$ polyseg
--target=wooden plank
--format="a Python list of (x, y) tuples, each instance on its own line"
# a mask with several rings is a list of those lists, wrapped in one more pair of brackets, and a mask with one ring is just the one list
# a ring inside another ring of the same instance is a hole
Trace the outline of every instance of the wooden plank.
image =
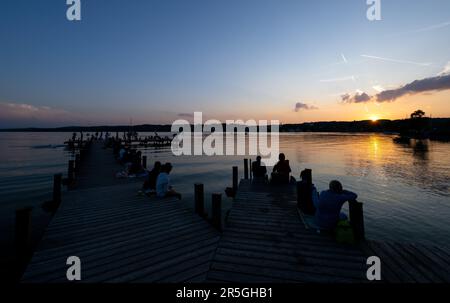
[(379, 256), (377, 251), (370, 246), (368, 241), (364, 241), (366, 242), (361, 243), (360, 247), (361, 249), (364, 253), (366, 257), (375, 256), (379, 257), (382, 262), (381, 269), (381, 279), (383, 282), (394, 283), (398, 283), (402, 282), (402, 278), (398, 277), (394, 270), (393, 270), (389, 264), (389, 260), (386, 264), (384, 259), (383, 259)]
[(271, 268), (300, 271), (306, 273), (321, 274), (342, 277), (353, 278), (363, 280), (365, 277), (365, 271), (362, 265), (358, 268), (352, 268), (339, 266), (339, 264), (324, 260), (326, 262), (320, 262), (320, 259), (306, 258), (301, 257), (297, 258), (293, 257), (291, 258), (280, 256), (273, 254), (253, 252), (247, 250), (227, 249), (222, 249), (218, 248), (215, 261), (222, 262), (242, 264), (258, 266), (258, 264), (267, 268)]
[[(199, 223), (196, 219), (191, 224), (187, 225), (182, 222), (178, 222), (171, 225), (171, 229), (169, 231), (165, 226), (161, 226), (156, 229), (150, 229), (146, 226), (137, 233), (136, 230), (131, 231), (132, 235), (129, 237), (130, 231), (125, 230), (120, 238), (116, 235), (111, 234), (95, 238), (89, 238), (83, 242), (79, 242), (66, 245), (61, 245), (54, 248), (38, 251), (36, 256), (33, 257), (33, 261), (36, 263), (54, 258), (58, 256), (66, 256), (72, 252), (78, 252), (91, 253), (95, 254), (98, 249), (106, 248), (110, 245), (114, 245), (116, 243), (127, 243), (130, 241), (138, 241), (148, 235), (153, 237), (158, 236), (160, 241), (166, 237), (172, 237), (173, 232), (188, 230)], [(204, 224), (202, 228), (206, 229)]]
[(242, 245), (237, 246), (231, 245), (227, 245), (221, 241), (219, 245), (218, 251), (226, 251), (232, 255), (235, 251), (241, 251), (246, 254), (251, 255), (257, 255), (261, 258), (264, 258), (276, 260), (291, 260), (291, 262), (300, 262), (307, 263), (322, 264), (323, 266), (362, 270), (365, 266), (365, 258), (360, 258), (348, 257), (344, 255), (340, 257), (332, 253), (324, 253), (310, 252), (306, 250), (300, 249), (297, 250), (272, 248), (268, 247), (251, 245)]
[(212, 267), (213, 270), (228, 271), (239, 273), (243, 273), (248, 274), (253, 277), (247, 281), (257, 281), (259, 277), (264, 278), (268, 278), (279, 279), (283, 281), (290, 282), (304, 282), (327, 283), (344, 283), (357, 282), (353, 279), (343, 278), (337, 278), (330, 276), (315, 274), (301, 272), (297, 271), (289, 270), (281, 270), (272, 268), (268, 268), (259, 266), (254, 266), (242, 264), (234, 264), (218, 262), (213, 262)]
[(401, 262), (399, 257), (396, 253), (392, 253), (392, 250), (383, 245), (378, 242), (372, 241), (366, 243), (375, 251), (377, 256), (380, 257), (382, 264), (389, 267), (391, 271), (395, 273), (401, 280), (401, 282), (412, 283), (418, 282), (414, 278), (406, 268), (404, 262)]
[[(445, 281), (442, 279), (432, 271), (432, 268), (436, 266), (428, 263), (430, 262), (426, 262), (422, 256), (418, 254), (407, 245), (401, 245), (397, 243), (390, 244), (395, 247), (401, 253), (411, 266), (413, 266), (428, 280), (433, 283), (441, 283)], [(428, 266), (424, 264), (425, 262)]]
[[(163, 239), (154, 236), (146, 238), (135, 239), (134, 243), (115, 243), (115, 247), (102, 247), (90, 254), (83, 251), (82, 259), (84, 264), (83, 267), (83, 272), (88, 271), (92, 268), (98, 267), (110, 263), (114, 263), (121, 259), (135, 257), (148, 251), (151, 250), (151, 253), (161, 253), (173, 250), (186, 244), (184, 241), (194, 242), (206, 239), (211, 237), (211, 231), (205, 230), (202, 225), (202, 229), (186, 230), (181, 230), (175, 239), (171, 236)], [(64, 256), (58, 260), (52, 259), (48, 261), (35, 264), (30, 269), (34, 276), (52, 272), (61, 268), (61, 265), (65, 265), (65, 256)]]
[(408, 244), (411, 250), (415, 251), (416, 254), (422, 256), (421, 260), (428, 269), (432, 271), (437, 275), (444, 281), (447, 283), (450, 283), (450, 266), (438, 257), (430, 252), (430, 250), (413, 244)]
[(398, 262), (401, 263), (404, 270), (409, 272), (411, 275), (417, 282), (422, 283), (427, 283), (432, 282), (423, 274), (417, 268), (417, 264), (407, 258), (402, 249), (389, 242), (385, 242), (384, 241), (383, 246), (387, 249), (396, 257)]
[(125, 268), (119, 268), (115, 271), (111, 271), (101, 275), (97, 275), (89, 280), (93, 282), (121, 282), (132, 281), (145, 278), (152, 282), (155, 277), (154, 274), (165, 270), (165, 269), (176, 267), (177, 268), (190, 260), (197, 260), (198, 257), (205, 261), (209, 260), (209, 255), (215, 251), (215, 247), (210, 245), (203, 246), (203, 247), (195, 245), (189, 245), (183, 250), (164, 255), (157, 258), (147, 259), (140, 262), (135, 262)]

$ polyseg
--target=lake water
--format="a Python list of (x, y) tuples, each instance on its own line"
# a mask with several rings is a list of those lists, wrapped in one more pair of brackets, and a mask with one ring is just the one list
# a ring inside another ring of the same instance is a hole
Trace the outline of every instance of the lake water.
[[(330, 180), (337, 179), (341, 181), (345, 188), (358, 193), (358, 200), (364, 203), (364, 208), (367, 238), (386, 239), (401, 241), (413, 241), (421, 243), (447, 245), (450, 233), (450, 143), (428, 142), (424, 145), (394, 143), (391, 135), (371, 134), (301, 133), (299, 134), (280, 134), (280, 148), (290, 161), (293, 173), (297, 180), (301, 169), (309, 168), (313, 169), (313, 181), (319, 190), (326, 189)], [(0, 133), (0, 146), (2, 153), (0, 160), (0, 207), (2, 238), (12, 236), (14, 212), (16, 208), (29, 205), (38, 207), (43, 201), (51, 199), (52, 177), (54, 173), (66, 172), (68, 159), (74, 156), (60, 145), (69, 137), (70, 133)], [(174, 166), (172, 178), (174, 185), (186, 198), (192, 197), (194, 183), (199, 182), (204, 183), (206, 193), (223, 192), (224, 188), (231, 185), (231, 167), (238, 164), (242, 176), (243, 157), (216, 156), (216, 157), (173, 156), (169, 148), (145, 148), (143, 153), (148, 155), (149, 167), (153, 161), (171, 162)]]

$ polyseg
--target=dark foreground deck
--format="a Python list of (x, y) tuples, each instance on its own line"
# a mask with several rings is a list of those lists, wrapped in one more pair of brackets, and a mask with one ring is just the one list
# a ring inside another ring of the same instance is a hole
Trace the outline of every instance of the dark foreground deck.
[(225, 225), (224, 231), (207, 277), (210, 282), (318, 282), (322, 283), (347, 282), (368, 282), (366, 272), (369, 267), (366, 263), (369, 256), (378, 256), (381, 260), (381, 274), (383, 282), (450, 282), (450, 255), (444, 249), (419, 245), (370, 241), (366, 241), (357, 246), (338, 244), (328, 235), (317, 234), (315, 230), (305, 228), (298, 215), (296, 204), (296, 195), (292, 188), (266, 188), (252, 185), (246, 179), (240, 183), (239, 191)]
[(65, 201), (50, 225), (23, 278), (23, 282), (67, 282), (66, 273), (67, 268), (66, 261), (69, 256), (78, 256), (81, 261), (82, 282), (140, 282), (169, 281), (173, 282), (196, 281), (203, 281), (207, 272), (220, 235), (211, 226), (185, 206), (182, 202), (175, 199), (161, 199), (136, 196), (136, 185), (132, 185), (110, 186), (77, 191), (65, 196)]
[[(85, 166), (81, 171), (77, 190), (65, 193), (62, 204), (50, 225), (23, 277), (22, 282), (66, 282), (66, 261), (69, 256), (78, 256), (81, 260), (81, 282), (312, 282), (328, 283), (339, 282), (366, 282), (367, 260), (368, 256), (378, 256), (381, 260), (382, 282), (450, 282), (450, 253), (445, 249), (420, 245), (367, 241), (357, 246), (339, 245), (330, 236), (319, 234), (314, 230), (305, 228), (297, 212), (295, 190), (290, 187), (264, 187), (252, 185), (248, 180), (241, 181), (238, 193), (225, 220), (222, 234), (215, 230), (202, 218), (186, 207), (186, 202), (170, 199), (150, 198), (136, 195), (139, 185), (133, 182), (112, 180), (113, 172), (119, 168), (109, 152), (94, 145)], [(95, 171), (101, 180), (91, 176)]]

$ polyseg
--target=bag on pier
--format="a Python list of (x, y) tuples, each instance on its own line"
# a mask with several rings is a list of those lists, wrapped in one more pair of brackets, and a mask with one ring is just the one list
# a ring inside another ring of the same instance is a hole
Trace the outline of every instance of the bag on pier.
[(335, 238), (338, 243), (343, 244), (352, 244), (352, 245), (356, 243), (355, 240), (352, 227), (349, 222), (348, 220), (339, 220), (336, 227), (335, 232)]

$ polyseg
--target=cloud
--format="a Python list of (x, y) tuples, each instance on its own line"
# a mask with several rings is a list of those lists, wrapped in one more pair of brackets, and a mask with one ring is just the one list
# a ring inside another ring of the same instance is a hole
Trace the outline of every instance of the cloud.
[(180, 113), (179, 112), (178, 117), (187, 118), (193, 118), (194, 116), (194, 114), (192, 113)]
[(442, 71), (438, 74), (438, 76), (442, 76), (450, 74), (450, 61), (449, 61)]
[(315, 110), (319, 109), (315, 106), (306, 104), (305, 103), (297, 102), (295, 105), (294, 111), (297, 112), (299, 112), (301, 110)]
[(416, 33), (429, 31), (446, 27), (450, 25), (450, 21), (449, 21), (438, 24), (435, 24), (430, 26), (418, 29), (411, 31)]
[(367, 93), (363, 92), (357, 92), (353, 95), (349, 94), (348, 93), (341, 96), (341, 98), (342, 102), (347, 103), (363, 103), (367, 102), (371, 100), (371, 98)]
[(369, 55), (361, 55), (361, 57), (382, 61), (392, 62), (396, 63), (409, 64), (421, 66), (430, 66), (431, 64), (432, 63), (427, 63), (415, 62), (411, 61), (394, 59), (381, 57)]
[(450, 89), (450, 74), (446, 74), (441, 76), (431, 77), (420, 80), (416, 80), (410, 83), (400, 87), (396, 89), (386, 90), (377, 94), (376, 99), (377, 102), (391, 102), (403, 96), (433, 91), (438, 91)]
[(341, 78), (328, 79), (318, 80), (321, 82), (337, 82), (348, 81), (350, 80), (355, 81), (356, 79), (356, 77), (352, 75), (352, 76), (341, 77)]
[(377, 91), (377, 95), (371, 96), (366, 93), (358, 90), (354, 95), (348, 93), (341, 95), (341, 103), (363, 103), (371, 101), (375, 101), (379, 103), (384, 102), (392, 102), (401, 97), (407, 95), (411, 95), (423, 93), (428, 93), (450, 89), (450, 63), (449, 61), (442, 71), (436, 76), (425, 78), (420, 80), (416, 80), (412, 82), (397, 88), (385, 90), (380, 85), (373, 86), (373, 89)]
[(79, 121), (80, 118), (65, 110), (52, 108), (47, 106), (39, 106), (21, 103), (12, 103), (0, 102), (0, 119), (2, 127), (29, 126), (41, 126), (54, 125), (75, 122)]
[(379, 93), (385, 90), (382, 86), (378, 85), (375, 85), (371, 87), (373, 88), (373, 89)]

